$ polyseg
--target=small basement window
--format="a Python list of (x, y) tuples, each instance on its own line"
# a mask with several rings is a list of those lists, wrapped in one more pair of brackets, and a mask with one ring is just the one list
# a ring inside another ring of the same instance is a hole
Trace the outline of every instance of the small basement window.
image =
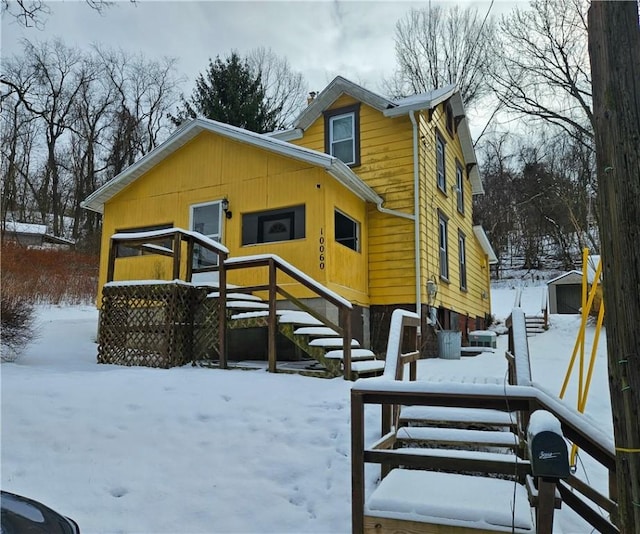
[(360, 249), (359, 243), (360, 239), (360, 224), (355, 220), (351, 218), (336, 209), (334, 218), (335, 226), (335, 241), (359, 253)]

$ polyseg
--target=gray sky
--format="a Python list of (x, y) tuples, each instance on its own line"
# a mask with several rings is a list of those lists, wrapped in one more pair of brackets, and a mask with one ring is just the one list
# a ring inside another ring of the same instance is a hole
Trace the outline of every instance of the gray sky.
[[(44, 29), (24, 28), (8, 17), (3, 17), (1, 42), (3, 57), (21, 50), (20, 39), (43, 40), (59, 37), (69, 46), (75, 45), (84, 48), (94, 43), (142, 53), (149, 59), (169, 56), (178, 58), (178, 72), (186, 78), (183, 88), (185, 94), (190, 95), (195, 77), (206, 69), (209, 58), (226, 57), (233, 48), (244, 54), (255, 47), (263, 46), (288, 59), (293, 69), (302, 73), (308, 83), (309, 90), (321, 91), (336, 75), (341, 75), (374, 91), (382, 92), (381, 79), (392, 74), (395, 65), (394, 32), (396, 22), (412, 8), (421, 8), (429, 5), (428, 1), (347, 1), (330, 0), (309, 2), (264, 0), (260, 1), (155, 1), (140, 0), (135, 4), (119, 1), (102, 15), (89, 8), (84, 1), (52, 2)], [(476, 6), (483, 15), (492, 3), (488, 0), (446, 0), (445, 5)], [(499, 16), (525, 0), (495, 0), (490, 14)]]

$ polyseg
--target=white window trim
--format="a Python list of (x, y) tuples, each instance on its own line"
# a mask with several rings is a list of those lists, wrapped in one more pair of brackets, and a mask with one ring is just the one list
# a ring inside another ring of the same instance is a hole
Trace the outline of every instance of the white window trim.
[[(222, 244), (223, 244), (223, 220), (222, 199), (219, 200), (203, 202), (190, 205), (189, 227), (190, 231), (194, 231), (194, 213), (197, 208), (205, 207), (212, 205), (219, 205), (218, 214), (218, 234), (202, 234), (207, 237)], [(217, 255), (216, 258), (217, 261)]]
[(355, 112), (349, 112), (343, 114), (331, 116), (329, 119), (329, 137), (330, 155), (337, 157), (334, 153), (334, 145), (335, 143), (333, 133), (333, 127), (334, 121), (347, 117), (351, 117), (351, 137), (336, 141), (339, 142), (344, 142), (350, 139), (351, 143), (351, 157), (350, 161), (344, 161), (345, 164), (352, 165), (356, 163), (356, 138), (355, 125), (356, 121)]
[(460, 232), (458, 236), (459, 259), (460, 279), (460, 289), (467, 291), (467, 274), (466, 251), (466, 236)]
[[(442, 135), (438, 132), (436, 132), (436, 174), (437, 186), (439, 190), (446, 194), (446, 143)], [(439, 148), (440, 144), (442, 147), (442, 184), (440, 179), (439, 164)]]
[[(438, 216), (439, 227), (438, 239), (439, 257), (439, 273), (441, 278), (448, 281), (449, 279), (449, 266), (448, 243), (448, 220), (441, 215)], [(444, 249), (442, 243), (444, 240)], [(443, 257), (444, 259), (444, 266), (443, 263)]]

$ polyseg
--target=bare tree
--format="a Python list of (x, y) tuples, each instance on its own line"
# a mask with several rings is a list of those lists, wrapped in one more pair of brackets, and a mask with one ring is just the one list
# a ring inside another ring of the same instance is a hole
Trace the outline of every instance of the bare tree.
[(494, 23), (488, 16), (488, 12), (483, 16), (474, 8), (461, 9), (457, 6), (446, 9), (438, 6), (411, 11), (396, 24), (395, 45), (397, 69), (393, 77), (385, 82), (387, 92), (396, 97), (425, 92), (437, 88), (456, 83), (461, 92), (465, 106), (475, 103), (491, 91), (486, 78), (494, 63)]
[(541, 120), (560, 128), (570, 135), (588, 144), (592, 144), (593, 132), (593, 117), (591, 99), (591, 80), (587, 47), (587, 25), (586, 20), (587, 0), (532, 0), (529, 9), (516, 8), (499, 22), (499, 60), (491, 74), (493, 87), (503, 107), (519, 115)]
[(265, 100), (268, 113), (275, 117), (275, 129), (282, 129), (289, 126), (306, 103), (307, 85), (301, 73), (293, 71), (286, 57), (277, 56), (271, 49), (261, 47), (250, 51), (247, 57), (248, 64), (256, 76), (259, 73), (265, 93)]
[[(50, 4), (42, 0), (1, 0), (0, 9), (2, 15), (13, 17), (20, 24), (25, 27), (34, 27), (40, 29), (44, 27), (47, 18), (51, 13)], [(87, 5), (91, 8), (102, 14), (108, 7), (112, 6), (115, 2), (110, 0), (85, 0)], [(134, 4), (136, 0), (129, 0)]]
[(51, 214), (54, 235), (61, 235), (63, 228), (63, 215), (60, 185), (61, 176), (58, 158), (59, 144), (63, 135), (69, 132), (74, 121), (73, 112), (75, 99), (82, 86), (93, 74), (82, 69), (81, 53), (76, 49), (67, 47), (59, 39), (52, 42), (35, 45), (29, 41), (25, 42), (25, 53), (22, 61), (15, 58), (9, 62), (1, 81), (9, 90), (15, 94), (27, 111), (40, 120), (44, 128), (47, 154), (44, 176), (39, 196), (40, 210), (43, 215)]
[(178, 87), (181, 81), (175, 74), (176, 59), (168, 58), (158, 61), (148, 60), (141, 55), (131, 55), (121, 50), (104, 49), (96, 47), (95, 52), (101, 61), (105, 79), (108, 81), (114, 94), (114, 101), (111, 111), (111, 117), (113, 128), (110, 135), (108, 160), (111, 174), (115, 176), (139, 157), (153, 149), (169, 132), (169, 123), (167, 116), (177, 99)]
[(616, 451), (616, 484), (620, 533), (636, 533), (640, 531), (640, 427), (637, 422), (640, 409), (640, 358), (637, 330), (640, 319), (640, 301), (637, 296), (640, 285), (640, 248), (637, 243), (640, 232), (640, 75), (640, 25), (637, 2), (614, 2), (594, 1), (589, 10), (589, 49), (592, 69), (596, 151), (600, 201), (604, 294), (606, 317), (609, 382)]

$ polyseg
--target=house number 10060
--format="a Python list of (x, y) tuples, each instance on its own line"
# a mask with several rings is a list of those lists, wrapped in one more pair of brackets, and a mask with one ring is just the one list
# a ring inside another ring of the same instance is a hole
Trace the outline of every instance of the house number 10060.
[(323, 234), (323, 229), (320, 230), (319, 245), (319, 266), (322, 271), (325, 267), (325, 238)]

